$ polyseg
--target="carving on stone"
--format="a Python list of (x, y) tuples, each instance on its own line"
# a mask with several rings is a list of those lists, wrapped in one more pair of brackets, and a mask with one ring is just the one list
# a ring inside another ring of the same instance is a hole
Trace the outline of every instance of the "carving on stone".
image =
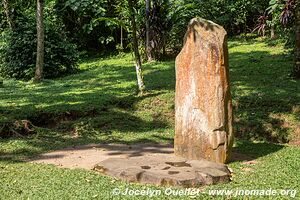
[(189, 24), (185, 39), (184, 47), (176, 59), (176, 89), (175, 108), (176, 112), (175, 127), (175, 154), (188, 159), (205, 159), (221, 163), (225, 163), (228, 160), (233, 142), (232, 111), (232, 105), (229, 82), (228, 55), (227, 38), (227, 34), (224, 28), (210, 21), (198, 18), (193, 18)]

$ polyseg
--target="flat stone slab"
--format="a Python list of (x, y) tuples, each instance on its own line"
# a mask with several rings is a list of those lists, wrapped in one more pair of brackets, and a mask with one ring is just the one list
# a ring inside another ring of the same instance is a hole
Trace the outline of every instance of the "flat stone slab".
[[(169, 145), (148, 143), (141, 143), (132, 145), (120, 144), (92, 144), (80, 146), (75, 146), (39, 155), (39, 156), (27, 161), (33, 163), (52, 164), (60, 167), (73, 169), (78, 168), (90, 170), (94, 170), (113, 177), (130, 182), (137, 182), (158, 185), (168, 185), (190, 187), (195, 187), (205, 185), (228, 182), (230, 179), (230, 172), (226, 166), (205, 160), (188, 160), (174, 155), (173, 145)], [(245, 161), (245, 158), (240, 159)]]
[(138, 157), (120, 158), (108, 158), (95, 165), (94, 170), (113, 177), (130, 182), (137, 182), (147, 184), (170, 186), (197, 187), (205, 185), (209, 185), (219, 183), (225, 183), (230, 181), (231, 174), (226, 165), (216, 163), (205, 160), (187, 160), (183, 158), (175, 156), (174, 154), (150, 154)]

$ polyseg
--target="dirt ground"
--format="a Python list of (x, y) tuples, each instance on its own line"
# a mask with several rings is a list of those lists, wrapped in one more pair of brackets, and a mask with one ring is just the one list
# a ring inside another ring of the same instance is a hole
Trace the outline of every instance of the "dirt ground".
[[(90, 170), (94, 168), (95, 165), (109, 158), (125, 158), (134, 157), (157, 154), (157, 155), (168, 154), (174, 154), (173, 145), (155, 144), (136, 144), (132, 145), (120, 144), (88, 144), (90, 145), (77, 146), (55, 151), (48, 153), (42, 154), (28, 162), (36, 163), (51, 164), (64, 168), (69, 168), (71, 169), (78, 168)], [(233, 152), (231, 161), (237, 161), (250, 162), (254, 160), (254, 158), (237, 152)]]
[(52, 164), (60, 167), (73, 169), (76, 168), (81, 168), (90, 170), (98, 163), (109, 158), (124, 158), (142, 156), (150, 154), (173, 154), (173, 145), (148, 144), (137, 144), (133, 145), (117, 144), (89, 144), (91, 145), (77, 146), (60, 150), (48, 153), (42, 154), (29, 162), (35, 163)]

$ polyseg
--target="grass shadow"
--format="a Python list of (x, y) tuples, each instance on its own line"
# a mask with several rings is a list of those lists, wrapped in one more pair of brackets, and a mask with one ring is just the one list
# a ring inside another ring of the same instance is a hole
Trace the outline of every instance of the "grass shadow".
[(300, 82), (288, 78), (289, 70), (286, 66), (292, 66), (292, 61), (290, 57), (284, 53), (276, 54), (272, 54), (266, 51), (251, 51), (246, 53), (236, 52), (231, 54), (231, 68), (230, 72), (231, 78), (233, 99), (236, 121), (236, 132), (238, 137), (248, 139), (265, 140), (275, 142), (288, 142), (292, 137), (295, 125), (299, 120), (300, 96), (296, 91), (300, 91)]
[[(93, 60), (81, 66), (84, 72), (52, 81), (47, 81), (41, 84), (36, 84), (6, 80), (3, 88), (0, 89), (1, 100), (0, 109), (0, 122), (13, 121), (17, 119), (30, 119), (37, 122), (42, 127), (38, 134), (26, 139), (5, 139), (0, 141), (5, 151), (0, 152), (5, 156), (14, 155), (19, 157), (32, 155), (51, 150), (79, 144), (118, 142), (116, 143), (155, 142), (173, 143), (174, 107), (175, 75), (175, 62), (171, 61), (148, 63), (144, 65), (145, 82), (149, 90), (148, 95), (140, 96), (135, 95), (136, 87), (135, 72), (129, 56), (121, 58), (97, 61)], [(238, 138), (256, 140), (270, 140), (274, 142), (284, 142), (288, 141), (299, 121), (300, 111), (300, 85), (299, 81), (291, 80), (288, 76), (290, 70), (288, 66), (292, 66), (292, 59), (277, 47), (270, 47), (260, 42), (248, 40), (244, 42), (234, 41), (230, 43), (230, 74), (234, 107), (235, 123), (236, 134)], [(53, 127), (43, 126), (50, 122), (54, 123)], [(280, 146), (276, 148), (271, 148), (273, 152), (279, 150)], [(252, 149), (262, 148), (255, 144)], [(272, 152), (265, 151), (264, 155)]]
[(263, 157), (276, 152), (286, 147), (284, 145), (266, 142), (253, 142), (245, 140), (237, 140), (232, 150), (232, 154), (230, 162), (237, 162), (252, 161), (261, 157)]

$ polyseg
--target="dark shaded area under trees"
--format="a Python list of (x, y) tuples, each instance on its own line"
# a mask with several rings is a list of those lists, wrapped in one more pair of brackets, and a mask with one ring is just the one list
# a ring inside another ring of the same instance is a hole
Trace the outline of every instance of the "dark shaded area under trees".
[[(250, 33), (255, 31), (264, 36), (269, 35), (272, 39), (281, 38), (285, 40), (290, 47), (296, 47), (295, 42), (295, 34), (299, 23), (297, 23), (296, 0), (272, 0), (268, 1), (250, 0), (240, 0), (236, 1), (228, 0), (204, 0), (200, 1), (182, 0), (177, 1), (173, 0), (133, 0), (133, 9), (135, 13), (136, 31), (141, 57), (146, 60), (161, 60), (169, 54), (176, 55), (181, 48), (187, 24), (192, 17), (200, 17), (211, 20), (223, 26), (230, 36)], [(91, 54), (113, 54), (134, 49), (132, 22), (130, 8), (127, 0), (48, 0), (43, 6), (45, 14), (45, 75), (40, 75), (46, 78), (52, 78), (75, 72), (79, 51), (81, 56), (87, 56)], [(0, 30), (2, 29), (1, 40), (3, 44), (0, 50), (0, 73), (5, 77), (29, 79), (33, 77), (34, 65), (39, 66), (35, 63), (36, 52), (32, 46), (36, 43), (36, 31), (33, 27), (38, 23), (34, 20), (36, 12), (36, 1), (8, 0), (2, 0), (2, 6), (0, 12), (1, 25)], [(299, 77), (298, 60), (293, 70), (291, 70), (294, 77)], [(29, 49), (26, 53), (18, 52), (18, 48)], [(295, 58), (299, 53), (299, 48), (295, 48)], [(12, 59), (12, 55), (19, 55), (16, 59)], [(56, 69), (52, 72), (50, 68)], [(56, 61), (49, 61), (49, 58)]]

